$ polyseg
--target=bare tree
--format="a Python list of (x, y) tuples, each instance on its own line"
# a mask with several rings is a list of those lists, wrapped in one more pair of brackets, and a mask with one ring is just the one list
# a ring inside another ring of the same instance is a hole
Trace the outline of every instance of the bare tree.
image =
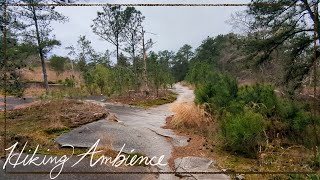
[(145, 33), (146, 33), (142, 27), (141, 36), (142, 34), (142, 50), (144, 66), (143, 71), (143, 76), (144, 84), (143, 91), (145, 92), (146, 96), (148, 95), (150, 90), (148, 84), (147, 67), (147, 50), (151, 48), (154, 44), (154, 43), (151, 38), (145, 42)]
[(102, 12), (97, 12), (97, 16), (93, 21), (93, 25), (91, 25), (92, 28), (94, 33), (98, 35), (99, 37), (116, 46), (116, 50), (117, 60), (117, 62), (119, 58), (120, 42), (121, 42), (123, 33), (126, 27), (126, 23), (128, 22), (128, 16), (125, 15), (124, 10), (120, 7), (122, 6), (113, 6), (109, 5), (111, 6), (104, 6)]

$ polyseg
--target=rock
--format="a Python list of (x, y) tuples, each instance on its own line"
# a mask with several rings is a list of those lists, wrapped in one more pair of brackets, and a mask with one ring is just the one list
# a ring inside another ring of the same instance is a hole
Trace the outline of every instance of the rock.
[(174, 161), (176, 172), (204, 172), (204, 174), (187, 174), (189, 173), (179, 174), (179, 176), (186, 179), (190, 178), (190, 176), (194, 178), (195, 179), (219, 179), (223, 180), (230, 179), (227, 175), (223, 174), (205, 174), (205, 172), (215, 172), (220, 171), (214, 166), (215, 162), (212, 160), (206, 158), (198, 157), (194, 157), (190, 156), (190, 157), (179, 158)]
[(108, 121), (119, 122), (119, 120), (117, 116), (113, 113), (110, 113), (110, 114), (107, 118)]
[(242, 175), (237, 175), (235, 179), (238, 180), (244, 180), (246, 178)]
[(98, 119), (102, 119), (108, 116), (108, 113), (95, 113), (92, 115), (96, 118), (94, 119), (100, 120)]

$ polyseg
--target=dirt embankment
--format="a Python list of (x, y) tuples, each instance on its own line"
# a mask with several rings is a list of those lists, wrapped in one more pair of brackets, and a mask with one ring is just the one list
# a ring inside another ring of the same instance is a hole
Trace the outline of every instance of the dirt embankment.
[[(56, 83), (60, 81), (64, 81), (66, 78), (70, 78), (69, 79), (73, 77), (76, 82), (81, 82), (83, 81), (81, 75), (81, 73), (77, 71), (67, 70), (62, 73), (58, 74), (50, 68), (50, 66), (46, 65), (47, 69), (48, 81), (52, 83)], [(32, 68), (24, 68), (20, 70), (22, 80), (24, 81), (31, 82), (42, 82), (43, 80), (43, 75), (42, 68), (40, 67), (34, 67)]]

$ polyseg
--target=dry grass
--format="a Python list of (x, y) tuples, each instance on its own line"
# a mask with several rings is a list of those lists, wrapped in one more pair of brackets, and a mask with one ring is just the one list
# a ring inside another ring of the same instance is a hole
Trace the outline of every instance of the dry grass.
[[(48, 81), (51, 82), (57, 82), (60, 80), (62, 81), (73, 76), (75, 79), (75, 81), (79, 83), (83, 81), (82, 80), (80, 72), (68, 70), (58, 75), (55, 71), (51, 70), (49, 66), (47, 64), (47, 69)], [(21, 75), (23, 80), (27, 81), (36, 82), (41, 82), (43, 81), (43, 77), (42, 68), (40, 67), (35, 67), (31, 69), (29, 69), (25, 68), (21, 70)]]
[(126, 104), (147, 108), (157, 106), (174, 102), (177, 98), (177, 94), (169, 90), (159, 90), (158, 95), (157, 97), (156, 92), (150, 92), (150, 93), (146, 98), (145, 94), (140, 92), (132, 93), (128, 95), (121, 96), (117, 96), (111, 97), (110, 101), (117, 103)]
[[(274, 152), (262, 153), (260, 159), (251, 159), (226, 151), (218, 140), (218, 136), (214, 135), (216, 140), (215, 141), (210, 137), (199, 131), (204, 131), (205, 127), (197, 128), (192, 130), (185, 128), (184, 129), (180, 128), (174, 130), (178, 135), (187, 136), (189, 139), (189, 145), (182, 147), (174, 147), (171, 158), (169, 160), (170, 167), (174, 168), (174, 159), (177, 158), (189, 156), (195, 156), (208, 158), (214, 160), (216, 163), (216, 167), (230, 171), (247, 172), (309, 172), (313, 171), (310, 167), (310, 163), (312, 159), (312, 152), (307, 149), (298, 147), (288, 148), (282, 148)], [(245, 175), (245, 178), (249, 180), (263, 179), (274, 179), (285, 180), (289, 179), (287, 175), (265, 175), (254, 174), (250, 175)], [(164, 128), (170, 128), (170, 121), (173, 119), (169, 117), (167, 120), (167, 126)], [(307, 176), (303, 176), (299, 179), (307, 179)], [(213, 126), (209, 126), (206, 128), (212, 130)], [(317, 173), (320, 173), (318, 169)]]
[(39, 96), (43, 94), (45, 94), (45, 88), (36, 86), (33, 86), (26, 88), (24, 92), (25, 97), (26, 96), (30, 96), (35, 97)]
[[(211, 116), (205, 112), (204, 108), (191, 103), (185, 103), (181, 104), (172, 104), (172, 111), (176, 113), (174, 116), (167, 118), (167, 123), (164, 128), (172, 128), (177, 134), (189, 137), (189, 144), (184, 147), (175, 147), (172, 153), (172, 157), (169, 161), (169, 165), (173, 168), (173, 160), (178, 157), (193, 156), (205, 157), (216, 161), (218, 168), (241, 172), (242, 171), (270, 172), (282, 172), (287, 171), (294, 172), (298, 171), (303, 172), (308, 172), (312, 171), (310, 166), (312, 159), (312, 151), (304, 148), (296, 147), (272, 149), (267, 152), (261, 152), (261, 153), (258, 159), (251, 159), (229, 152), (225, 150), (219, 135), (217, 122), (213, 121)], [(251, 175), (246, 175), (245, 178), (250, 180), (261, 179), (288, 179), (288, 175), (262, 175), (255, 174)], [(305, 175), (300, 178), (307, 178)], [(316, 173), (320, 173), (318, 169)]]
[(213, 120), (210, 114), (206, 112), (202, 106), (197, 106), (193, 103), (175, 103), (171, 105), (171, 109), (175, 114), (170, 122), (170, 125), (175, 128), (183, 127), (188, 128), (199, 128), (202, 126), (206, 125)]
[[(95, 104), (82, 102), (73, 100), (61, 100), (57, 101), (42, 101), (20, 109), (16, 109), (8, 112), (7, 117), (7, 142), (8, 146), (17, 142), (21, 145), (28, 141), (28, 148), (36, 147), (39, 143), (41, 149), (50, 149), (50, 152), (55, 152), (59, 153), (61, 149), (59, 147), (53, 140), (56, 137), (62, 133), (70, 131), (71, 129), (79, 126), (85, 124), (105, 118), (109, 115), (105, 108)], [(3, 129), (0, 129), (0, 139), (2, 140), (1, 144), (3, 144)], [(4, 120), (1, 113), (0, 126), (4, 127)], [(0, 146), (1, 154), (3, 151), (3, 145)]]

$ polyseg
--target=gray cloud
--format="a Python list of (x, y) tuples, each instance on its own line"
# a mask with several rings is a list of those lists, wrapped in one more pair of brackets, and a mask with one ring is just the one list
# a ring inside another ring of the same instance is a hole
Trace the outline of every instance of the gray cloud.
[[(154, 33), (157, 35), (147, 34), (146, 36), (153, 39), (156, 43), (152, 49), (153, 51), (166, 50), (171, 50), (176, 51), (184, 44), (189, 44), (195, 48), (199, 46), (204, 39), (209, 36), (215, 36), (219, 34), (225, 34), (232, 31), (232, 26), (225, 22), (230, 19), (231, 14), (237, 11), (243, 10), (247, 7), (229, 6), (221, 6), (217, 7), (135, 7), (141, 11), (146, 18), (144, 24), (146, 31)], [(69, 17), (69, 22), (63, 24), (55, 23), (52, 26), (57, 39), (62, 42), (62, 46), (53, 50), (51, 54), (66, 55), (68, 51), (64, 50), (65, 46), (75, 45), (80, 35), (86, 35), (88, 39), (90, 39), (94, 48), (98, 51), (102, 52), (107, 49), (114, 51), (115, 48), (107, 42), (102, 40), (92, 32), (90, 25), (92, 24), (92, 20), (96, 17), (96, 11), (103, 9), (100, 7), (70, 7), (56, 7), (56, 10)], [(249, 3), (250, 0), (206, 1), (182, 1), (175, 0), (147, 1), (127, 0), (123, 3), (209, 3)], [(116, 1), (95, 1), (98, 3), (113, 3)], [(84, 1), (84, 3), (93, 3), (89, 1)]]

